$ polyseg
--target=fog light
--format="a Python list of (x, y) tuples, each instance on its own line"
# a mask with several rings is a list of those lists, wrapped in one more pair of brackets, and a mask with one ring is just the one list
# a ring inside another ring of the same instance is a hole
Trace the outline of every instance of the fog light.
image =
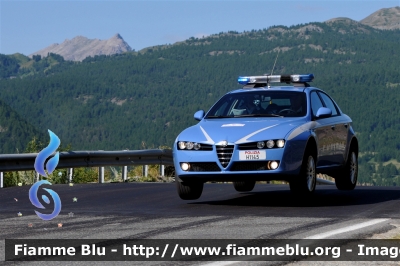
[(185, 171), (188, 171), (190, 167), (190, 164), (188, 163), (181, 163), (181, 169)]
[(275, 144), (273, 140), (268, 140), (267, 143), (267, 147), (269, 148), (273, 148)]
[(257, 142), (257, 148), (261, 149), (264, 148), (265, 144), (263, 141), (259, 141), (261, 142)]
[(273, 170), (277, 169), (279, 164), (277, 164), (279, 163), (275, 161), (271, 161), (270, 164), (270, 169)]

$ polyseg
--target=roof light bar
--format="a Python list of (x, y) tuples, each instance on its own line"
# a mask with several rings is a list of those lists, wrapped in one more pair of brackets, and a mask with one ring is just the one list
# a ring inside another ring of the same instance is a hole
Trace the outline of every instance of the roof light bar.
[(238, 83), (243, 85), (261, 83), (301, 83), (310, 82), (314, 79), (314, 75), (312, 74), (304, 74), (302, 75), (276, 75), (254, 76), (249, 76), (241, 77), (241, 75), (238, 79)]

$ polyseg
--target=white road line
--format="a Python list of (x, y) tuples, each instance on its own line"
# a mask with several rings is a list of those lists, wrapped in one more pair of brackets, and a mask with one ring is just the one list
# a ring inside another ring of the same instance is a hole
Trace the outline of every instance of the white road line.
[(359, 229), (366, 227), (383, 222), (391, 219), (376, 219), (369, 221), (354, 225), (345, 227), (343, 228), (330, 231), (324, 233), (318, 234), (304, 238), (305, 239), (322, 239), (330, 237), (334, 235), (343, 233)]
[[(391, 219), (375, 219), (370, 221), (361, 223), (356, 225), (348, 226), (340, 229), (329, 231), (324, 233), (318, 234), (304, 238), (305, 239), (321, 239), (329, 237), (334, 235), (343, 233), (359, 229), (373, 225), (384, 222), (389, 220)], [(238, 263), (243, 263), (243, 261), (217, 261), (207, 264), (202, 264), (202, 266), (226, 266)]]

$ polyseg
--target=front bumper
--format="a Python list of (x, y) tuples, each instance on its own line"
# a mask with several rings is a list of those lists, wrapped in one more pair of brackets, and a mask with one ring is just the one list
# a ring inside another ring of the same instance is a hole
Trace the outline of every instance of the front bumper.
[(272, 173), (268, 173), (268, 174), (257, 172), (258, 173), (252, 172), (233, 173), (229, 172), (220, 172), (218, 173), (196, 174), (197, 173), (191, 174), (184, 174), (176, 176), (177, 180), (181, 182), (207, 182), (211, 181), (222, 182), (247, 181), (269, 181), (276, 180), (289, 181), (293, 175), (288, 174)]
[[(302, 152), (296, 152), (296, 143), (286, 143), (285, 148), (270, 149), (266, 149), (266, 159), (253, 161), (247, 160), (240, 160), (238, 145), (231, 145), (231, 152), (227, 161), (224, 155), (221, 155), (218, 147), (214, 145), (212, 150), (207, 151), (181, 150), (174, 149), (174, 162), (177, 180), (181, 182), (197, 182), (220, 181), (243, 181), (252, 180), (259, 181), (282, 180), (288, 181), (293, 175), (297, 175), (300, 170), (302, 159)], [(272, 170), (269, 164), (274, 161), (280, 163), (277, 168)], [(182, 170), (181, 163), (187, 163), (191, 166), (186, 171)]]

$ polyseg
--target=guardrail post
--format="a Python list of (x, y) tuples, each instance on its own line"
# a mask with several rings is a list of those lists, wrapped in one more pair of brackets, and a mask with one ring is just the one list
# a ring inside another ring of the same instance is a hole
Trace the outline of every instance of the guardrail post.
[(3, 172), (0, 172), (0, 188), (3, 188)]
[(124, 183), (127, 179), (127, 166), (123, 166), (122, 169), (122, 175), (123, 181)]
[(69, 183), (72, 183), (73, 173), (73, 168), (69, 168)]
[(160, 165), (160, 169), (159, 167), (160, 173), (159, 172), (160, 176), (164, 177), (164, 173), (165, 167), (164, 165)]
[(99, 167), (99, 183), (104, 183), (104, 167)]
[(149, 176), (148, 175), (148, 165), (143, 165), (143, 170), (142, 175), (145, 177)]

